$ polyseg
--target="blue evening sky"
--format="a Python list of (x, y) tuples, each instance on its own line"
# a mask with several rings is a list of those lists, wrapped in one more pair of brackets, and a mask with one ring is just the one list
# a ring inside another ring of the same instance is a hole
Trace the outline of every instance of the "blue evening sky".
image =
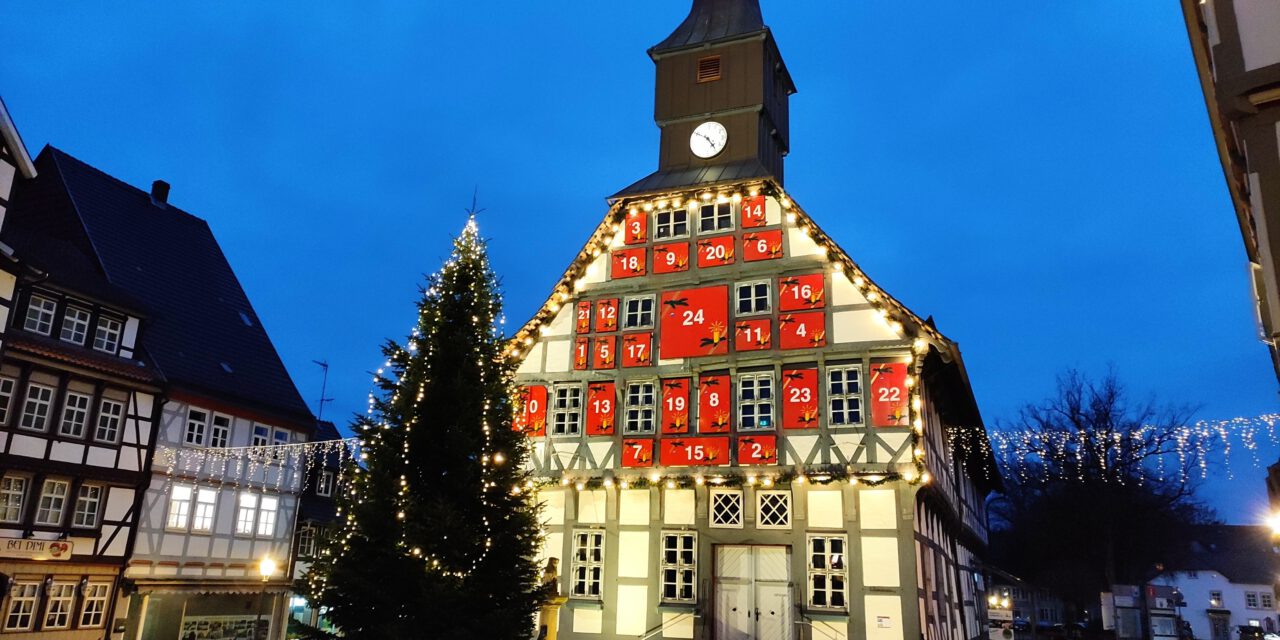
[[(439, 267), (477, 187), (496, 268), (504, 279), (511, 324), (524, 323), (605, 212), (604, 198), (656, 167), (657, 130), (652, 122), (653, 68), (643, 51), (666, 36), (686, 14), (690, 0), (515, 2), (298, 2), (107, 3), (31, 2), (6, 6), (0, 90), (33, 154), (48, 142), (139, 187), (159, 177), (173, 183), (172, 202), (209, 220), (303, 395), (315, 406), (321, 381), (318, 358), (332, 364), (326, 416), (342, 421), (362, 408), (381, 340), (407, 332), (421, 274)], [(1006, 420), (1022, 402), (1043, 398), (1066, 366), (1099, 373), (1112, 363), (1135, 392), (1197, 405), (1202, 419), (1275, 412), (1277, 383), (1256, 333), (1242, 243), (1212, 140), (1180, 10), (1170, 2), (788, 2), (765, 0), (762, 5), (800, 92), (792, 98), (792, 145), (786, 184), (799, 203), (887, 289), (960, 343), (987, 422)], [(1230, 522), (1255, 522), (1264, 504), (1263, 470), (1245, 461), (1209, 483), (1204, 493)], [(1278, 448), (1268, 445), (1260, 457), (1275, 461)]]

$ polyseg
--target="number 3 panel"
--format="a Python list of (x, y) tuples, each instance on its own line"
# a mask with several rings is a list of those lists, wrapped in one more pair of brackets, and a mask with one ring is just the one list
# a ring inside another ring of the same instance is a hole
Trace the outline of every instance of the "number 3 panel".
[(640, 211), (635, 211), (628, 215), (625, 222), (625, 227), (624, 244), (630, 245), (642, 244), (647, 241), (647, 228), (648, 226), (647, 213)]
[(818, 424), (819, 407), (818, 394), (818, 377), (816, 367), (804, 368), (782, 369), (782, 421), (781, 426), (785, 429), (797, 429), (816, 428)]
[(688, 434), (690, 425), (689, 416), (689, 396), (690, 378), (661, 379), (662, 393), (662, 434)]
[(727, 433), (730, 429), (732, 416), (731, 412), (732, 408), (730, 383), (730, 375), (704, 375), (699, 378), (698, 432), (703, 433)]
[(588, 436), (613, 434), (616, 422), (615, 414), (617, 401), (614, 382), (602, 382), (588, 384), (586, 432)]

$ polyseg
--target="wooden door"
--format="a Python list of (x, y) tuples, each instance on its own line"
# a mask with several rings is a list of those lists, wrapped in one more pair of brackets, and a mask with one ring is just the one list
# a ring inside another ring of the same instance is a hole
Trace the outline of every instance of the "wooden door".
[(791, 640), (794, 636), (792, 617), (792, 586), (790, 578), (790, 549), (781, 546), (717, 545), (715, 556), (715, 639), (720, 640)]

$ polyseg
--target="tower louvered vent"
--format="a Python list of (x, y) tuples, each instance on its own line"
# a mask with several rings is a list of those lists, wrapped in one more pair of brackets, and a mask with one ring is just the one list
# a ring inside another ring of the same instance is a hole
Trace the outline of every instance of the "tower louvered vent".
[(697, 65), (697, 82), (701, 83), (715, 81), (721, 79), (721, 57), (718, 55), (704, 57), (699, 59)]

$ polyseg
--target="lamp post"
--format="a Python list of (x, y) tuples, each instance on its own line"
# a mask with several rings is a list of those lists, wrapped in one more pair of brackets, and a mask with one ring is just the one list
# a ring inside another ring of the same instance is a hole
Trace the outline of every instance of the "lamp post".
[(256, 608), (257, 616), (253, 632), (253, 636), (256, 640), (260, 637), (259, 632), (262, 616), (262, 604), (269, 579), (275, 572), (277, 568), (277, 563), (268, 556), (264, 556), (260, 561), (258, 565), (259, 572), (261, 576), (261, 588), (258, 596)]

